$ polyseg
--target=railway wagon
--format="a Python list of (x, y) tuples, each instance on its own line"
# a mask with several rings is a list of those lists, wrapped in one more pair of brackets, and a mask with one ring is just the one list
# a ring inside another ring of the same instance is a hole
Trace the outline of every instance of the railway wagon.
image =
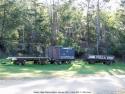
[(8, 57), (7, 59), (11, 60), (13, 63), (13, 64), (18, 65), (25, 65), (27, 61), (33, 61), (34, 64), (46, 64), (47, 60), (48, 62), (48, 57), (36, 57), (24, 56), (18, 57), (20, 56), (16, 56), (14, 57)]
[(64, 63), (71, 63), (71, 61), (75, 59), (75, 52), (74, 48), (68, 47), (52, 46), (51, 45), (48, 49), (47, 47), (46, 53), (46, 57), (50, 57), (49, 58), (50, 63), (55, 63), (59, 64)]
[(46, 55), (42, 57), (36, 57), (32, 56), (34, 57), (30, 56), (16, 56), (6, 58), (9, 59), (14, 63), (12, 64), (21, 65), (26, 65), (24, 64), (28, 61), (33, 61), (35, 65), (36, 64), (44, 64), (53, 63), (57, 64), (66, 63), (70, 63), (72, 59), (73, 60), (76, 58), (74, 57), (75, 53), (74, 48), (66, 47), (52, 46), (51, 46), (47, 48), (46, 51)]
[(115, 63), (115, 57), (110, 55), (88, 55), (86, 59), (90, 65), (91, 64), (100, 63), (100, 62), (104, 64), (111, 65), (109, 64)]

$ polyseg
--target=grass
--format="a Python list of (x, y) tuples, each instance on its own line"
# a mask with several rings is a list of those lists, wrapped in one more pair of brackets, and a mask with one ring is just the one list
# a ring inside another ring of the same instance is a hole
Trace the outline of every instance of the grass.
[(13, 65), (12, 62), (5, 59), (0, 59), (0, 78), (5, 77), (38, 77), (59, 76), (63, 76), (63, 77), (67, 76), (71, 76), (82, 75), (82, 76), (90, 74), (97, 75), (95, 74), (100, 75), (124, 75), (125, 73), (125, 64), (123, 63), (118, 63), (108, 66), (109, 65), (97, 64), (86, 64), (86, 62), (79, 60), (75, 61), (71, 64), (66, 64), (58, 65), (52, 64), (54, 65), (49, 64), (45, 65), (34, 65), (29, 63), (24, 66), (21, 66)]

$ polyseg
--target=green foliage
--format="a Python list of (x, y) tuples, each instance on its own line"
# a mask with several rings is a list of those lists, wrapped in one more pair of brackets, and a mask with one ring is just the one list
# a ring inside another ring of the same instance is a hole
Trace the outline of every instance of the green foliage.
[[(0, 1), (0, 50), (4, 52), (4, 53), (11, 54), (17, 51), (21, 51), (21, 48), (24, 48), (25, 52), (29, 54), (33, 54), (33, 49), (37, 52), (40, 52), (36, 49), (38, 48), (42, 49), (41, 53), (45, 51), (46, 47), (50, 46), (53, 41), (52, 38), (53, 34), (52, 33), (52, 20), (51, 16), (52, 14), (49, 8), (52, 8), (52, 5), (40, 4), (37, 3), (37, 0), (28, 0), (27, 2), (23, 2), (26, 0), (2, 0), (4, 1)], [(56, 38), (57, 45), (68, 46), (74, 47), (78, 52), (82, 52), (93, 53), (96, 49), (96, 19), (95, 21), (96, 13), (96, 7), (92, 0), (90, 0), (90, 3), (86, 1), (82, 3), (76, 7), (76, 6), (73, 4), (77, 2), (74, 0), (62, 0), (61, 4), (54, 7), (54, 8), (58, 15), (57, 14), (58, 25), (59, 31), (54, 34)], [(100, 50), (102, 54), (114, 54), (119, 53), (117, 54), (121, 56), (125, 54), (125, 32), (125, 8), (125, 4), (124, 0), (122, 0), (121, 5), (119, 9), (117, 9), (116, 13), (114, 12), (103, 10), (102, 7), (106, 5), (100, 5), (100, 31), (101, 29), (100, 38)], [(102, 4), (106, 1), (107, 3), (111, 1), (109, 0), (105, 0), (100, 2), (100, 4)], [(20, 45), (23, 45), (23, 47), (20, 47)], [(86, 11), (87, 7), (88, 9), (86, 13)]]

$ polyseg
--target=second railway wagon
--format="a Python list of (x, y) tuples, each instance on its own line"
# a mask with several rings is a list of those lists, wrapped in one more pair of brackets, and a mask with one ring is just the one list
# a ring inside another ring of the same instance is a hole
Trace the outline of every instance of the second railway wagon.
[(115, 63), (115, 57), (110, 55), (88, 55), (86, 59), (87, 60), (89, 64), (93, 64), (102, 62), (104, 64), (111, 65), (109, 64)]

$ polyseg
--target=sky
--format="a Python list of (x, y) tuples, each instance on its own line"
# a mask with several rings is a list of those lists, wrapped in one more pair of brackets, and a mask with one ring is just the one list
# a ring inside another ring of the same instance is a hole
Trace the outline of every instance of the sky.
[[(110, 0), (110, 2), (106, 3), (105, 2), (105, 6), (104, 9), (107, 5), (108, 6), (107, 10), (108, 9), (111, 11), (117, 11), (115, 10), (119, 7), (120, 1), (121, 0)], [(75, 4), (73, 5), (78, 6), (78, 3), (82, 1), (83, 2), (87, 0), (76, 0)], [(45, 2), (51, 3), (49, 2), (53, 0), (39, 0), (39, 2), (40, 2), (47, 3)], [(60, 1), (62, 0), (55, 0), (55, 2)], [(100, 0), (100, 2), (102, 1), (104, 0)], [(91, 0), (93, 1), (95, 1), (93, 0)], [(98, 0), (95, 0), (96, 1)], [(96, 2), (95, 3), (96, 5)], [(110, 7), (110, 8), (109, 9), (109, 7)]]
[(111, 6), (111, 10), (114, 11), (118, 8), (119, 8), (120, 2), (120, 0), (112, 0), (108, 3), (106, 4), (109, 6)]

